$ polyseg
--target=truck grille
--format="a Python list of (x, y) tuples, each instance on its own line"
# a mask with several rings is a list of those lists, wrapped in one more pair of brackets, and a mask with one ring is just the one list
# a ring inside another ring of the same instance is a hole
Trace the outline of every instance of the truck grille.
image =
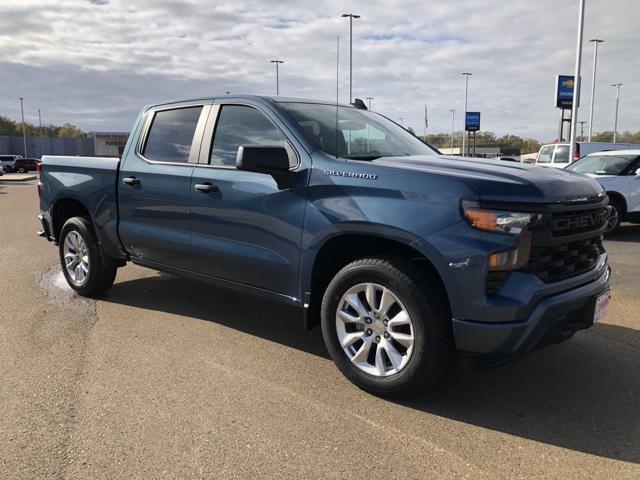
[(546, 283), (556, 282), (588, 271), (594, 268), (598, 258), (604, 251), (600, 237), (598, 237), (559, 245), (542, 247), (532, 246), (530, 260), (526, 268)]
[(597, 206), (599, 207), (588, 209), (567, 211), (553, 212), (549, 221), (552, 234), (555, 237), (573, 235), (598, 230), (606, 223), (608, 216), (607, 208), (602, 206)]

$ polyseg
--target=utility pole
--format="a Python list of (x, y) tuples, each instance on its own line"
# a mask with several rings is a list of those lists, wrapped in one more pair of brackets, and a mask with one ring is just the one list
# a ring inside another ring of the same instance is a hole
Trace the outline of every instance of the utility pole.
[(592, 76), (591, 94), (590, 103), (589, 124), (588, 137), (588, 141), (591, 142), (593, 121), (594, 101), (595, 95), (596, 73), (597, 60), (598, 48), (598, 44), (605, 41), (601, 39), (595, 38), (589, 41), (594, 44), (593, 69)]
[(403, 123), (404, 117), (399, 117), (400, 125), (403, 126)]
[[(462, 75), (465, 76), (465, 92), (464, 113), (463, 122), (466, 122), (467, 107), (468, 95), (468, 80), (472, 73), (468, 72), (463, 72)], [(463, 128), (462, 145), (462, 149), (461, 156), (465, 156), (465, 128)]]
[(622, 83), (618, 83), (616, 84), (612, 84), (612, 86), (616, 87), (616, 100), (615, 115), (614, 128), (613, 139), (613, 143), (616, 143), (617, 137), (618, 114), (619, 108), (619, 100), (620, 88), (622, 85)]
[(349, 83), (349, 103), (352, 104), (352, 34), (353, 18), (357, 19), (360, 18), (360, 15), (349, 13), (347, 14), (342, 14), (342, 18), (347, 17), (349, 18), (349, 26), (350, 44), (349, 51), (350, 53), (349, 58), (349, 62), (350, 66), (349, 71), (350, 78)]
[(580, 121), (578, 122), (580, 125), (580, 141), (584, 141), (584, 124), (588, 122), (584, 121)]
[(576, 52), (574, 78), (573, 96), (571, 116), (570, 141), (570, 151), (569, 162), (573, 161), (576, 150), (576, 136), (578, 116), (578, 107), (580, 96), (580, 83), (582, 52), (585, 0), (579, 0), (578, 29), (576, 43)]
[(19, 97), (21, 110), (22, 126), (23, 139), (24, 153), (24, 157), (26, 158), (28, 157), (27, 150), (25, 120), (24, 121), (23, 97)]
[(39, 126), (40, 140), (41, 152), (40, 152), (43, 157), (44, 153), (43, 132), (41, 114), (41, 110), (39, 109), (38, 110)]
[(452, 110), (449, 110), (452, 115), (451, 132), (451, 153), (449, 154), (453, 155), (454, 141), (454, 136), (455, 116), (455, 109), (450, 109)]
[(374, 97), (366, 97), (366, 98), (368, 101), (368, 109), (371, 110), (372, 106), (372, 100), (376, 98)]
[(274, 63), (276, 67), (276, 95), (279, 96), (279, 64), (285, 63), (284, 62), (284, 61), (276, 59), (270, 61), (270, 63)]

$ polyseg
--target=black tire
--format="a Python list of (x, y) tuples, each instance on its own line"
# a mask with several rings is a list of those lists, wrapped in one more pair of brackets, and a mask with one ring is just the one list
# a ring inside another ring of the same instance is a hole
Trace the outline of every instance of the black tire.
[(604, 235), (611, 235), (617, 231), (622, 221), (624, 214), (625, 214), (623, 205), (619, 200), (615, 199), (611, 199), (608, 205), (612, 208), (608, 221), (607, 228)]
[(18, 173), (24, 173), (27, 171), (22, 167), (21, 166), (18, 170)]
[[(379, 395), (391, 397), (407, 396), (424, 390), (440, 378), (447, 369), (452, 350), (452, 337), (448, 301), (438, 281), (427, 272), (417, 268), (409, 261), (402, 258), (368, 258), (352, 262), (339, 271), (326, 289), (323, 299), (321, 311), (322, 332), (327, 349), (338, 368), (351, 382), (366, 391)], [(403, 305), (413, 321), (414, 341), (413, 351), (406, 365), (397, 373), (382, 377), (367, 373), (352, 363), (340, 344), (336, 324), (336, 313), (343, 294), (353, 286), (368, 282), (372, 282), (390, 289)]]
[[(72, 217), (66, 221), (61, 230), (59, 241), (59, 254), (62, 270), (67, 282), (78, 294), (88, 297), (94, 297), (98, 296), (107, 290), (113, 285), (117, 271), (117, 267), (114, 263), (109, 261), (103, 256), (101, 251), (91, 224), (90, 220), (84, 217)], [(88, 272), (81, 282), (74, 281), (67, 270), (64, 257), (64, 247), (66, 239), (70, 232), (75, 232), (80, 235), (86, 246), (89, 266)]]

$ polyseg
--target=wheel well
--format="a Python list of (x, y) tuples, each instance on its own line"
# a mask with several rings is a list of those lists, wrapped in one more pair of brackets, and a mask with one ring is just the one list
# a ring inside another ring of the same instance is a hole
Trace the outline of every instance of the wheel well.
[(441, 278), (434, 266), (424, 255), (415, 249), (401, 242), (369, 235), (342, 235), (328, 240), (321, 248), (317, 255), (313, 265), (311, 283), (311, 294), (305, 322), (308, 329), (320, 324), (320, 309), (324, 292), (331, 281), (338, 271), (346, 265), (358, 259), (379, 256), (388, 256), (401, 257), (411, 261), (424, 272), (430, 274), (439, 282), (443, 293), (447, 292)]
[(67, 198), (57, 201), (52, 211), (52, 233), (57, 243), (59, 239), (60, 232), (65, 222), (70, 218), (78, 216), (89, 217), (91, 216), (85, 206), (80, 202), (76, 200)]
[(607, 192), (607, 194), (611, 200), (615, 200), (617, 203), (621, 205), (623, 209), (623, 211), (619, 213), (624, 215), (627, 211), (627, 205), (625, 197), (621, 194), (617, 192)]

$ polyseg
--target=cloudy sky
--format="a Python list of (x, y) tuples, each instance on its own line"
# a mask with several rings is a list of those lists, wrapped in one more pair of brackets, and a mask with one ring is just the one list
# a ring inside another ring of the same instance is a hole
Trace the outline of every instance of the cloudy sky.
[[(45, 123), (70, 121), (85, 130), (129, 130), (137, 111), (146, 104), (169, 99), (210, 95), (222, 92), (275, 94), (275, 67), (268, 61), (276, 57), (284, 60), (280, 73), (281, 94), (335, 100), (336, 36), (341, 37), (340, 88), (341, 101), (348, 101), (348, 21), (339, 15), (351, 11), (363, 17), (354, 22), (354, 97), (374, 97), (374, 109), (423, 132), (423, 103), (429, 104), (430, 132), (448, 132), (451, 124), (450, 108), (456, 109), (456, 129), (461, 128), (464, 105), (464, 80), (460, 72), (470, 71), (469, 110), (482, 111), (482, 128), (500, 134), (511, 133), (546, 140), (555, 139), (559, 114), (552, 104), (555, 74), (573, 74), (578, 0), (406, 0), (394, 2), (212, 0), (2, 0), (0, 7), (0, 114), (19, 119), (19, 96), (25, 97), (25, 119), (37, 124), (37, 108), (42, 110)], [(596, 36), (606, 40), (599, 52), (594, 131), (612, 130), (615, 104), (614, 82), (622, 82), (619, 130), (640, 130), (640, 63), (637, 50), (640, 45), (640, 0), (586, 0), (585, 41), (581, 119), (587, 119), (591, 84), (592, 46), (587, 40)]]

